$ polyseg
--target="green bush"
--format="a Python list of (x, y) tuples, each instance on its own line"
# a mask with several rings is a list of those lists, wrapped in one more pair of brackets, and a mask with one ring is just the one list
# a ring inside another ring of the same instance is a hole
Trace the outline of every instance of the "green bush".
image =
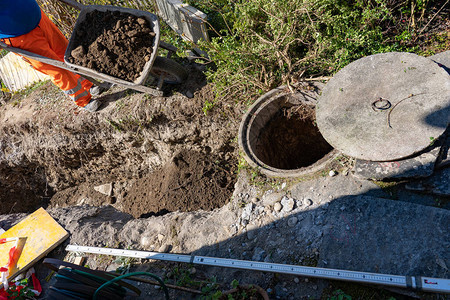
[(289, 1), (279, 0), (223, 0), (219, 1), (207, 0), (194, 0), (190, 4), (208, 13), (208, 20), (212, 35), (211, 41), (202, 45), (203, 49), (208, 52), (213, 66), (207, 73), (209, 79), (215, 86), (218, 99), (228, 98), (251, 102), (260, 94), (280, 85), (292, 83), (304, 77), (329, 76), (349, 63), (366, 55), (392, 51), (416, 51), (410, 42), (415, 31), (410, 21), (414, 13), (423, 14), (426, 6), (426, 0), (412, 1), (416, 6), (415, 12), (403, 11), (411, 1), (405, 1), (400, 7), (394, 1), (384, 0), (293, 0)]

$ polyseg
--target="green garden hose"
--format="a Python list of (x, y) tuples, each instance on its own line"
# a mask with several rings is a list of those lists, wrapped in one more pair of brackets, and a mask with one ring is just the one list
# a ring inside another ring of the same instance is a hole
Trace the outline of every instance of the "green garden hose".
[(97, 295), (101, 289), (102, 289), (114, 283), (115, 282), (128, 277), (133, 276), (144, 275), (149, 276), (157, 280), (161, 285), (164, 291), (166, 299), (168, 300), (169, 299), (169, 295), (168, 290), (166, 286), (162, 280), (157, 276), (153, 274), (145, 272), (132, 272), (134, 273), (130, 273), (123, 275), (119, 276), (105, 283), (98, 288), (95, 292), (93, 296), (93, 300), (97, 300)]

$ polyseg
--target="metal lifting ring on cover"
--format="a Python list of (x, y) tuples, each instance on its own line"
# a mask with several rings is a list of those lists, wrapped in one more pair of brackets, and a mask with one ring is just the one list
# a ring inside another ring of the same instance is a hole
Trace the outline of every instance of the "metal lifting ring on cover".
[(376, 100), (372, 102), (372, 108), (374, 111), (381, 110), (386, 110), (390, 108), (391, 108), (392, 105), (390, 101), (386, 99), (384, 99), (380, 97)]

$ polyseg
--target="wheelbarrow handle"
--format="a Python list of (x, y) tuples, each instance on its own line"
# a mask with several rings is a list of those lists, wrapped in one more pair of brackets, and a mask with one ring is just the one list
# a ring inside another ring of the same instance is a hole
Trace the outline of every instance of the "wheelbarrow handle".
[(83, 6), (83, 4), (73, 0), (58, 0), (68, 5), (81, 11), (85, 6), (84, 4)]

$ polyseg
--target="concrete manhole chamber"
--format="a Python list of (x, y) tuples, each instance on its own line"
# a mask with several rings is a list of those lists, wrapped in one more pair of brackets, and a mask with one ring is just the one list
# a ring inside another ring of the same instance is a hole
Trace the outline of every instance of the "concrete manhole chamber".
[(263, 174), (273, 177), (294, 177), (307, 175), (322, 169), (340, 153), (329, 145), (322, 136), (315, 122), (315, 108), (318, 90), (323, 84), (310, 85), (306, 84), (293, 93), (285, 86), (277, 88), (260, 97), (249, 109), (244, 116), (239, 129), (239, 144), (245, 155), (245, 159), (251, 166), (259, 169)]

